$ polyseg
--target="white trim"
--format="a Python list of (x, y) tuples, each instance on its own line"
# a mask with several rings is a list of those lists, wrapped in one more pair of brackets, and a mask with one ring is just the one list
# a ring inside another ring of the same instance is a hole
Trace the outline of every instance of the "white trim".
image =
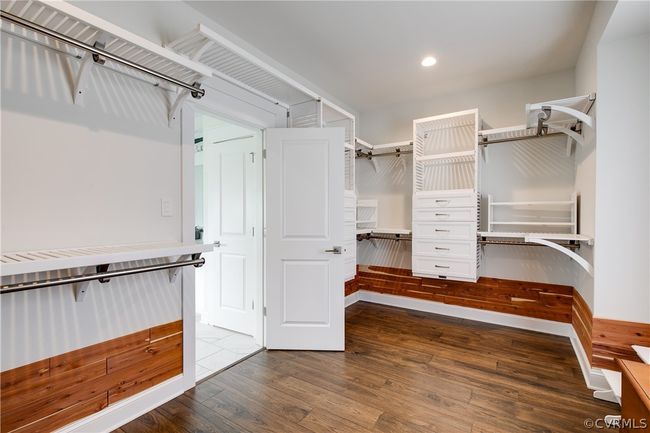
[(360, 292), (358, 291), (346, 296), (345, 299), (345, 308), (346, 308), (360, 300)]
[(98, 432), (107, 432), (112, 431), (182, 394), (185, 390), (184, 385), (184, 379), (182, 375), (170, 379), (133, 396), (108, 407), (101, 411), (67, 425), (55, 432), (62, 433), (75, 432), (79, 433)]
[(446, 304), (438, 302), (378, 293), (364, 290), (359, 290), (359, 300), (363, 301), (433, 313), (448, 316), (512, 327), (567, 337), (573, 336), (573, 329), (571, 324), (521, 316), (504, 313), (488, 311), (465, 307)]
[(601, 390), (609, 388), (601, 369), (597, 368), (591, 368), (589, 360), (574, 329), (573, 334), (570, 338), (571, 343), (582, 372), (585, 383), (588, 388), (592, 390)]

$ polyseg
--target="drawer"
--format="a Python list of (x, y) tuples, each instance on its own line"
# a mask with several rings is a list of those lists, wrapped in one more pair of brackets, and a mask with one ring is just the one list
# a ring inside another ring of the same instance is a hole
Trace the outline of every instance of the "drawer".
[(447, 194), (443, 195), (421, 196), (416, 195), (414, 198), (413, 209), (427, 209), (465, 207), (476, 207), (477, 203), (477, 195), (474, 193), (466, 193), (462, 194)]
[(445, 240), (476, 240), (477, 226), (476, 222), (435, 222), (413, 221), (413, 235), (414, 239), (425, 238)]
[(473, 260), (476, 256), (476, 241), (451, 241), (428, 239), (414, 239), (412, 243), (412, 251), (414, 255), (418, 255), (425, 256), (443, 258), (472, 259)]
[(476, 279), (476, 264), (475, 260), (459, 260), (418, 256), (413, 255), (412, 264), (413, 274), (423, 274), (438, 277), (458, 277)]
[(476, 208), (440, 208), (436, 209), (424, 208), (426, 209), (419, 208), (413, 209), (413, 219), (419, 221), (476, 221)]

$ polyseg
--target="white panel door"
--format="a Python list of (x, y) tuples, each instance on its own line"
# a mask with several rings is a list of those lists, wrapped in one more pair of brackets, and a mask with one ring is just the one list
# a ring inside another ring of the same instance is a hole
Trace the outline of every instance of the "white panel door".
[(266, 246), (267, 268), (266, 303), (267, 307), (266, 326), (266, 345), (270, 349), (323, 350), (344, 350), (344, 340), (343, 215), (343, 186), (344, 128), (297, 128), (293, 129), (267, 129), (265, 138), (267, 155), (266, 164), (267, 181), (266, 188), (267, 241)]
[(262, 144), (260, 135), (245, 139), (213, 144), (210, 135), (206, 133), (204, 151), (204, 240), (215, 244), (215, 251), (206, 255), (205, 271), (207, 323), (249, 335), (255, 335), (257, 328), (256, 312), (261, 306), (261, 301), (258, 297), (261, 271), (262, 237)]

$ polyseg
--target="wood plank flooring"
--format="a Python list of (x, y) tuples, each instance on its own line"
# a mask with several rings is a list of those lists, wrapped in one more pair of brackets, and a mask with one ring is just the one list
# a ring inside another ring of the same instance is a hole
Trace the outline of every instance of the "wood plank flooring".
[(584, 432), (583, 419), (621, 413), (617, 405), (595, 400), (585, 385), (570, 343), (566, 338), (390, 307), (359, 302), (346, 310), (346, 353), (269, 351), (261, 353), (203, 382), (184, 394), (118, 429), (116, 433), (261, 432), (446, 432)]

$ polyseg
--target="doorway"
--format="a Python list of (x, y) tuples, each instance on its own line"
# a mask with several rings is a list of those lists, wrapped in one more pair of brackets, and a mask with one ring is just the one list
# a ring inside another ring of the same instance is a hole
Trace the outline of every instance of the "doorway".
[(201, 111), (195, 111), (195, 141), (194, 166), (195, 182), (195, 240), (215, 244), (214, 251), (206, 254), (206, 264), (196, 272), (196, 381), (220, 371), (263, 348), (263, 190), (262, 131)]

